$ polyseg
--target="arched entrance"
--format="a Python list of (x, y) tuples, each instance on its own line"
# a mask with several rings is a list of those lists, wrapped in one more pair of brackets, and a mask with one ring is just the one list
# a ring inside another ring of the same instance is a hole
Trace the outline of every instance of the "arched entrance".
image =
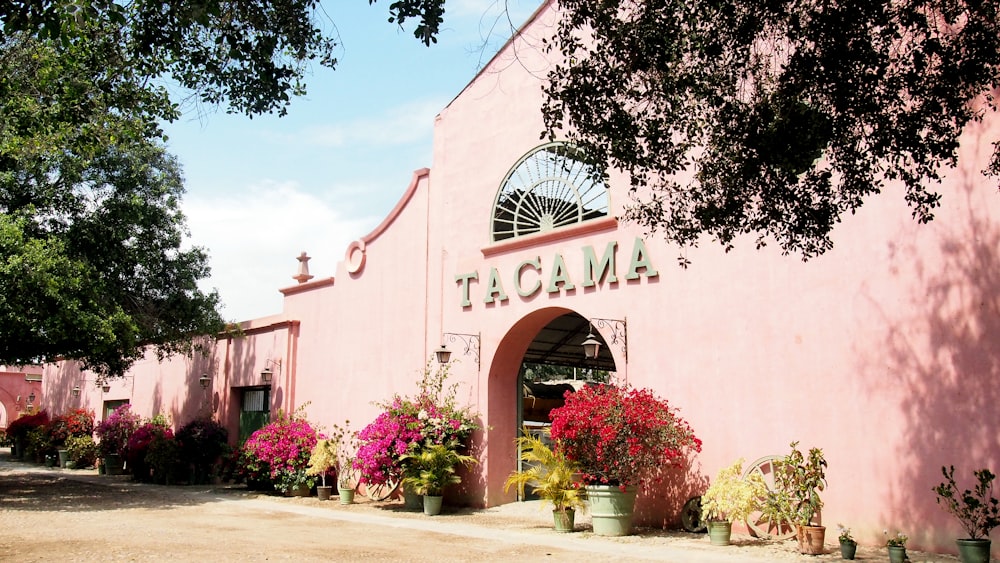
[[(500, 342), (489, 371), (488, 387), (487, 432), (488, 454), (486, 462), (487, 482), (486, 505), (495, 505), (516, 500), (513, 491), (504, 493), (503, 484), (508, 475), (517, 468), (516, 437), (522, 424), (529, 423), (540, 430), (548, 421), (548, 412), (562, 404), (561, 390), (582, 385), (591, 380), (605, 380), (616, 372), (616, 365), (624, 366), (623, 350), (616, 350), (605, 345), (605, 337), (586, 317), (570, 309), (551, 307), (532, 312), (514, 324)], [(581, 345), (591, 332), (601, 344), (597, 359), (586, 359)]]

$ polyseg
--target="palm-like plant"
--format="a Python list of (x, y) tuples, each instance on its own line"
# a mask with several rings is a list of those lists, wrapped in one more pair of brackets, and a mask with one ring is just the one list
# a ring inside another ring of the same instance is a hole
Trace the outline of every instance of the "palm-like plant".
[(505, 484), (505, 492), (512, 486), (518, 487), (519, 494), (523, 497), (526, 486), (531, 486), (535, 494), (541, 499), (552, 503), (555, 511), (562, 512), (585, 507), (585, 491), (576, 479), (577, 465), (564, 456), (548, 447), (540, 437), (531, 435), (525, 428), (522, 436), (517, 438), (517, 444), (521, 452), (520, 459), (531, 466), (523, 471), (511, 473)]
[(414, 451), (403, 456), (404, 464), (409, 466), (408, 476), (403, 479), (403, 486), (419, 494), (427, 496), (441, 496), (445, 487), (452, 484), (457, 484), (461, 482), (461, 478), (457, 473), (457, 466), (462, 465), (469, 466), (477, 461), (471, 456), (460, 454), (455, 450), (441, 444), (427, 444)]

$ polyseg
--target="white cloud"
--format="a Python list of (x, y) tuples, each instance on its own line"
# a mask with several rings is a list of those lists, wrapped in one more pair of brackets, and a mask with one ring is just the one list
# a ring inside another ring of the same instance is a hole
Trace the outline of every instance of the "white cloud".
[(378, 115), (350, 121), (307, 127), (298, 132), (273, 134), (281, 143), (293, 143), (327, 147), (344, 147), (362, 145), (381, 147), (391, 147), (429, 141), (432, 135), (434, 118), (447, 105), (447, 100), (435, 99), (411, 102), (392, 108)]
[(303, 191), (296, 183), (265, 181), (246, 189), (242, 197), (225, 197), (220, 195), (194, 196), (189, 193), (183, 205), (191, 233), (191, 243), (206, 248), (210, 256), (212, 276), (203, 282), (203, 288), (218, 288), (225, 307), (222, 312), (227, 320), (239, 321), (280, 313), (282, 296), (277, 290), (296, 284), (292, 277), (297, 273), (299, 252), (305, 251), (313, 258), (309, 263), (310, 273), (318, 278), (334, 276), (337, 263), (342, 260), (348, 244), (369, 232), (378, 221), (375, 217), (345, 217), (329, 202)]

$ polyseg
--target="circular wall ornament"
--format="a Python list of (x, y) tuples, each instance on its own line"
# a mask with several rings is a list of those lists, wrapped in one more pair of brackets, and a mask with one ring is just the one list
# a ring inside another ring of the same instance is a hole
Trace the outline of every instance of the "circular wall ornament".
[(363, 269), (366, 259), (365, 242), (356, 240), (350, 244), (345, 254), (345, 264), (347, 272), (351, 274), (357, 274)]
[(493, 242), (552, 230), (608, 215), (609, 203), (607, 187), (594, 167), (584, 162), (582, 152), (574, 146), (564, 142), (550, 142), (537, 147), (523, 156), (510, 170), (502, 182), (494, 203), (491, 234)]

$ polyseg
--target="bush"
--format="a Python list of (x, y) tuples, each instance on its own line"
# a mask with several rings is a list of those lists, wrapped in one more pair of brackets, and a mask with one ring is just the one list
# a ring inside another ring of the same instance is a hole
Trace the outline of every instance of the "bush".
[(47, 411), (43, 410), (33, 414), (26, 414), (21, 416), (9, 424), (6, 431), (11, 440), (19, 440), (26, 441), (30, 431), (36, 428), (46, 426), (50, 421)]
[(129, 440), (132, 435), (140, 425), (141, 419), (138, 414), (132, 413), (129, 404), (124, 404), (117, 409), (96, 427), (96, 432), (99, 442), (99, 455), (105, 457), (112, 454), (116, 454), (126, 458), (126, 452)]
[(74, 462), (74, 467), (77, 469), (91, 467), (95, 464), (98, 454), (98, 447), (91, 436), (72, 436), (65, 441), (69, 459)]
[(478, 416), (469, 407), (459, 407), (456, 398), (457, 384), (445, 387), (449, 367), (443, 366), (434, 371), (427, 367), (418, 386), (418, 395), (412, 398), (395, 395), (390, 402), (379, 404), (384, 410), (377, 418), (358, 433), (359, 446), (354, 462), (354, 467), (360, 475), (361, 483), (377, 485), (399, 479), (406, 473), (404, 463), (407, 455), (426, 445), (438, 444), (459, 452), (467, 450), (469, 437), (481, 426), (475, 421)]
[(154, 431), (151, 439), (145, 451), (144, 461), (148, 469), (150, 478), (154, 483), (171, 485), (179, 481), (181, 464), (181, 447), (170, 428), (163, 428), (158, 425), (153, 425)]
[(142, 482), (148, 482), (153, 479), (152, 468), (146, 459), (151, 445), (157, 438), (162, 438), (169, 432), (169, 439), (173, 440), (173, 433), (165, 419), (158, 415), (135, 430), (129, 439), (126, 451), (126, 459), (134, 480)]
[(574, 393), (567, 392), (564, 406), (552, 411), (551, 435), (558, 448), (570, 460), (580, 464), (583, 479), (587, 484), (624, 486), (635, 485), (656, 470), (681, 459), (688, 450), (701, 451), (701, 442), (690, 427), (664, 399), (660, 399), (647, 389), (636, 389), (603, 384), (584, 388)]
[(240, 475), (250, 484), (270, 481), (279, 492), (287, 492), (301, 485), (312, 487), (315, 483), (315, 478), (306, 473), (311, 452), (320, 436), (299, 411), (288, 415), (279, 411), (277, 420), (254, 432), (242, 446), (240, 458)]
[(227, 429), (217, 422), (211, 419), (196, 419), (182, 426), (175, 435), (180, 447), (180, 459), (182, 465), (189, 466), (192, 471), (191, 484), (208, 484), (222, 458), (229, 454), (228, 435)]

